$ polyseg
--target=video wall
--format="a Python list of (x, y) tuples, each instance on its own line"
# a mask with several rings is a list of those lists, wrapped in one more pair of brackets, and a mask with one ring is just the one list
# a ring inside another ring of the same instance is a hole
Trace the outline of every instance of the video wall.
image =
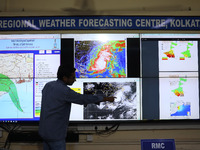
[(56, 76), (58, 65), (73, 62), (76, 69), (76, 82), (70, 87), (78, 93), (87, 94), (103, 94), (106, 96), (113, 96), (117, 97), (114, 103), (102, 102), (98, 105), (94, 104), (90, 104), (86, 106), (76, 104), (72, 104), (70, 121), (119, 121), (152, 120), (187, 120), (199, 119), (200, 110), (199, 109), (199, 65), (200, 34), (103, 34), (99, 33), (97, 34), (36, 34), (0, 35), (0, 122), (14, 122), (39, 121), (41, 106), (41, 91), (46, 83), (53, 80), (57, 80)]

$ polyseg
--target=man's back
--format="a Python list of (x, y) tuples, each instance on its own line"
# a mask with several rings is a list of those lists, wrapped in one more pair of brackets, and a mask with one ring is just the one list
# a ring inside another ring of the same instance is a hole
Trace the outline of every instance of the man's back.
[(66, 134), (66, 129), (67, 127), (70, 114), (71, 107), (71, 103), (67, 102), (65, 97), (67, 92), (67, 91), (71, 89), (60, 80), (56, 80), (58, 81), (52, 81), (46, 84), (42, 91), (42, 103), (40, 121), (39, 133), (44, 139), (51, 140), (59, 140), (65, 138)]

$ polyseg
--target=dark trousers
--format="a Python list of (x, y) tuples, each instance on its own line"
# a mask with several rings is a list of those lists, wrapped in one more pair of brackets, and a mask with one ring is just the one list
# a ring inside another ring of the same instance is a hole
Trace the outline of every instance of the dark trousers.
[(65, 140), (60, 140), (62, 141), (44, 141), (43, 144), (43, 150), (66, 150), (66, 145)]

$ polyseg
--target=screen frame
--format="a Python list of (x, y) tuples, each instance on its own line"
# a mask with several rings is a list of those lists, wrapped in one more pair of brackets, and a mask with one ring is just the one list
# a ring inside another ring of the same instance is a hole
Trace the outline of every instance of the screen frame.
[[(146, 119), (140, 120), (125, 120), (125, 123), (124, 122), (123, 120), (115, 120), (112, 122), (116, 123), (125, 124), (128, 123), (126, 124), (133, 123), (162, 123), (160, 124), (165, 123), (180, 123), (181, 125), (181, 122), (187, 124), (188, 122), (195, 123), (197, 122), (197, 124), (200, 123), (200, 119), (183, 119), (171, 120), (165, 119), (167, 120), (160, 120), (153, 118), (149, 118), (147, 121)], [(105, 121), (98, 121), (100, 122), (94, 121), (70, 121), (70, 124), (74, 125), (77, 124), (92, 124), (90, 123), (95, 124), (110, 124), (111, 122), (107, 121), (103, 120)], [(15, 123), (24, 124), (28, 125), (28, 124), (32, 125), (30, 124), (38, 124), (39, 120), (35, 121), (20, 121), (14, 122)], [(190, 34), (176, 34), (179, 35), (192, 35)], [(7, 122), (5, 123), (13, 124), (14, 123), (13, 122)], [(198, 56), (200, 59), (200, 55), (198, 52)], [(63, 60), (61, 58), (61, 64)], [(192, 34), (195, 35), (200, 35), (198, 34)], [(197, 67), (200, 67), (200, 65), (198, 64), (199, 66)], [(142, 78), (143, 81), (143, 77), (139, 77)], [(190, 38), (189, 38), (190, 40), (192, 39)], [(142, 65), (141, 68), (143, 68)], [(143, 83), (144, 82), (140, 83), (143, 84)], [(144, 97), (144, 95), (141, 96)], [(121, 33), (124, 34), (126, 33)], [(140, 39), (142, 38), (141, 36)], [(166, 40), (168, 39), (167, 37)], [(142, 51), (141, 54), (142, 56)], [(144, 104), (143, 102), (142, 105)], [(164, 32), (163, 34), (165, 34)], [(142, 35), (141, 33), (140, 35)], [(159, 33), (158, 35), (160, 35)], [(178, 38), (180, 38), (179, 36)], [(174, 39), (176, 39), (175, 37)], [(194, 39), (196, 39), (195, 37)], [(141, 59), (140, 61), (142, 61)], [(149, 88), (148, 86), (147, 88)], [(143, 111), (142, 113), (144, 113)], [(2, 123), (1, 121), (0, 123)], [(142, 73), (142, 70), (141, 71)]]

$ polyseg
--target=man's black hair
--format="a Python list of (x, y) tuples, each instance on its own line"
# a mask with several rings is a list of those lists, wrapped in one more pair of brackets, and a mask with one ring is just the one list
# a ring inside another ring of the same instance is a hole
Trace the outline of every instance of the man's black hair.
[(57, 72), (57, 78), (61, 80), (63, 80), (63, 78), (64, 76), (69, 77), (70, 77), (72, 73), (74, 73), (76, 69), (74, 67), (72, 64), (67, 64), (65, 65), (60, 65)]

